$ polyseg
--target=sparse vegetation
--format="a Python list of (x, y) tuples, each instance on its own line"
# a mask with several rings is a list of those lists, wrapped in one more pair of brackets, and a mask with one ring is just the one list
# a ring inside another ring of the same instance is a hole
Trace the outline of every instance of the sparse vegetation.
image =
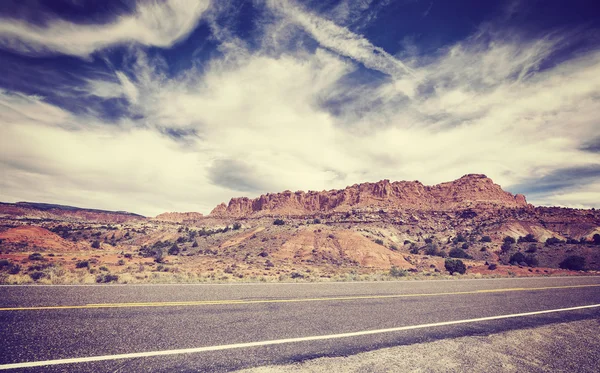
[(390, 276), (395, 277), (404, 277), (408, 275), (408, 271), (403, 269), (399, 269), (398, 267), (394, 266), (392, 266), (389, 272)]
[(376, 239), (375, 242), (376, 244), (383, 245), (384, 243), (385, 242), (381, 239)]
[(91, 245), (91, 247), (95, 249), (99, 249), (100, 247), (100, 241), (98, 240), (94, 240)]
[(105, 274), (99, 274), (96, 278), (96, 282), (99, 283), (107, 283), (114, 282), (118, 281), (119, 277), (120, 276), (113, 274), (107, 273)]
[(486, 242), (487, 243), (492, 242), (492, 240), (490, 236), (483, 236), (480, 241), (482, 242)]
[(549, 237), (545, 242), (545, 246), (550, 246), (555, 245), (560, 243), (564, 243), (561, 240), (555, 237)]
[(274, 225), (276, 225), (280, 226), (285, 224), (285, 221), (281, 219), (275, 219), (273, 222)]
[(519, 237), (518, 241), (519, 243), (526, 242), (532, 243), (533, 242), (537, 242), (537, 240), (533, 234), (527, 234), (527, 235), (523, 237)]
[(235, 222), (232, 227), (233, 230), (239, 230), (242, 226), (242, 224), (238, 222)]
[(460, 248), (454, 248), (450, 250), (449, 255), (452, 258), (471, 259), (473, 258), (467, 253), (467, 252)]

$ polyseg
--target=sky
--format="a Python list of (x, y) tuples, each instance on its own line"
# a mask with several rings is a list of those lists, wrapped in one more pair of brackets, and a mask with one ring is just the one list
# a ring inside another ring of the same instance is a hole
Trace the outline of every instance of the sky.
[(267, 192), (338, 189), (361, 182), (418, 180), (427, 185), (450, 181), (470, 173), (484, 173), (509, 192), (525, 194), (531, 204), (600, 209), (600, 2), (591, 0), (339, 0), (163, 0), (1, 0), (0, 11), (0, 202), (33, 201), (133, 212), (151, 216), (167, 211), (196, 211), (207, 213), (218, 204), (240, 196), (254, 197)]

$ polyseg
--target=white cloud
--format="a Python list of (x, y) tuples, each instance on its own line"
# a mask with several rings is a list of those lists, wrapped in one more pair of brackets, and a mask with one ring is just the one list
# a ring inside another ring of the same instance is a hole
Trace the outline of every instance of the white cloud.
[[(394, 180), (420, 180), (428, 185), (451, 180), (468, 173), (485, 173), (506, 188), (558, 170), (600, 164), (600, 154), (579, 149), (597, 134), (597, 115), (600, 96), (600, 53), (592, 50), (540, 71), (541, 62), (562, 47), (561, 37), (529, 41), (513, 36), (482, 32), (423, 60), (416, 53), (406, 58), (411, 74), (364, 39), (339, 26), (292, 7), (272, 3), (276, 13), (283, 16), (264, 29), (265, 49), (251, 52), (225, 32), (220, 33), (220, 41), (234, 46), (221, 49), (224, 55), (209, 62), (201, 71), (192, 68), (168, 79), (164, 60), (153, 60), (137, 49), (131, 66), (117, 72), (110, 82), (90, 81), (86, 90), (100, 97), (126, 97), (143, 119), (124, 121), (118, 126), (109, 126), (97, 118), (78, 117), (39, 98), (3, 92), (0, 96), (0, 118), (3, 182), (0, 186), (0, 200), (38, 200), (104, 208), (123, 209), (150, 215), (169, 210), (209, 212), (213, 206), (232, 197), (285, 190), (322, 190), (386, 178)], [(590, 206), (600, 200), (598, 182), (530, 197), (533, 203)], [(301, 24), (322, 46), (315, 49), (273, 50), (274, 32), (299, 33), (289, 22)], [(348, 74), (357, 73), (358, 64), (390, 72), (388, 79), (379, 83), (357, 84), (348, 82)], [(185, 143), (163, 135), (170, 131), (183, 135)]]
[(267, 2), (270, 8), (281, 16), (285, 17), (285, 21), (299, 25), (324, 47), (330, 49), (335, 52), (364, 64), (368, 68), (375, 69), (395, 77), (400, 77), (408, 73), (411, 73), (411, 69), (381, 48), (373, 45), (369, 40), (362, 36), (356, 34), (345, 28), (338, 25), (332, 21), (322, 18), (303, 10), (298, 6), (286, 0), (268, 0)]
[(43, 26), (34, 26), (23, 21), (5, 18), (0, 20), (0, 46), (23, 54), (36, 55), (59, 53), (83, 57), (87, 57), (94, 52), (115, 45), (130, 43), (137, 43), (148, 46), (168, 47), (179, 41), (189, 34), (196, 26), (201, 16), (209, 6), (209, 0), (174, 0), (160, 1), (154, 0), (140, 3), (133, 14), (120, 16), (110, 23), (106, 24), (77, 24), (62, 20), (54, 20)]

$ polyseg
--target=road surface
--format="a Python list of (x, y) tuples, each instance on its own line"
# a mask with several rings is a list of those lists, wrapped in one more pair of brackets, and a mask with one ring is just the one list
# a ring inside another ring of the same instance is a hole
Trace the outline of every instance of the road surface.
[(148, 372), (228, 371), (271, 364), (282, 364), (323, 356), (342, 356), (375, 349), (465, 336), (482, 335), (568, 321), (600, 318), (600, 277), (547, 278), (333, 283), (187, 285), (9, 286), (0, 286), (0, 370), (35, 372)]

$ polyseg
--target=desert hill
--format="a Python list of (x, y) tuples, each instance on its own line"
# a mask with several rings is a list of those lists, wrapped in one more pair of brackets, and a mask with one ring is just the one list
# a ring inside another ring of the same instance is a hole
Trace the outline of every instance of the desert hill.
[[(429, 186), (413, 181), (365, 183), (331, 191), (269, 193), (254, 199), (234, 198), (227, 204), (218, 205), (207, 217), (197, 213), (163, 213), (152, 219), (133, 214), (33, 204), (0, 204), (0, 262), (0, 282), (36, 281), (59, 282), (87, 282), (104, 281), (108, 272), (118, 275), (121, 282), (175, 281), (216, 281), (272, 279), (385, 279), (391, 276), (447, 276), (446, 258), (455, 258), (464, 261), (467, 275), (522, 276), (582, 273), (567, 270), (578, 269), (600, 271), (600, 210), (550, 207), (536, 207), (527, 203), (524, 196), (510, 194), (484, 175), (467, 175), (455, 181)], [(47, 262), (41, 275), (29, 273), (45, 266), (18, 264), (28, 262), (30, 254), (40, 251)]]

